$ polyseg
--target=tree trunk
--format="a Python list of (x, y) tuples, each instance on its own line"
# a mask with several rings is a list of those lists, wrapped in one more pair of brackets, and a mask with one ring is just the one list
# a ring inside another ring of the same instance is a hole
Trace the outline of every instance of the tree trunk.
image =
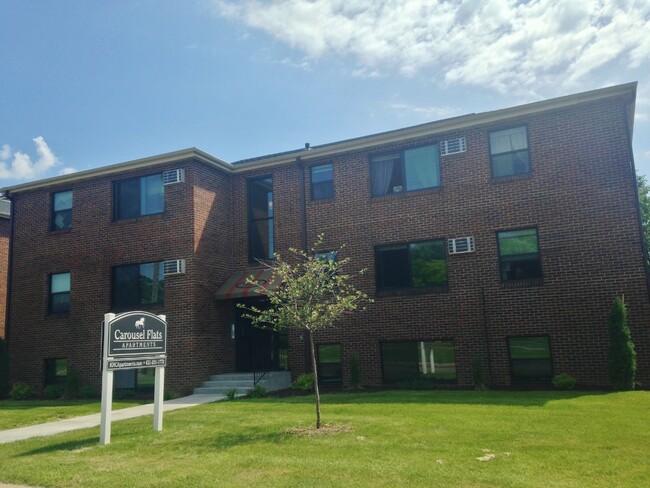
[(319, 389), (316, 356), (315, 349), (312, 331), (310, 329), (309, 334), (310, 345), (312, 361), (312, 370), (314, 377), (314, 388), (316, 400), (316, 427), (318, 430), (321, 426), (320, 394)]

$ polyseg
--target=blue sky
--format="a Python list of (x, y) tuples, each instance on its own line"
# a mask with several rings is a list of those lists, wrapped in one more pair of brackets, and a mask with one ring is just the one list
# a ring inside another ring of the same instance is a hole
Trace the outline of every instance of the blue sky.
[(631, 81), (638, 81), (634, 145), (637, 170), (650, 176), (650, 0), (464, 0), (442, 1), (400, 0), (238, 0), (76, 0), (2, 0), (0, 12), (0, 187), (150, 156), (195, 146), (229, 162), (303, 147), (306, 142), (316, 145), (474, 112), (481, 112)]

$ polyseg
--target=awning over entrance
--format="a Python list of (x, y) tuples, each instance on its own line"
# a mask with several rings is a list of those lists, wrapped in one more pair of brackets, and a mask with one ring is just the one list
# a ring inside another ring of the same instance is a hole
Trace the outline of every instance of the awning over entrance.
[[(272, 273), (270, 269), (263, 268), (255, 270), (249, 270), (232, 274), (219, 289), (216, 294), (216, 300), (240, 298), (262, 295), (268, 290), (276, 289), (280, 282), (279, 278), (273, 280)], [(248, 282), (248, 277), (252, 277), (256, 284), (252, 285)]]

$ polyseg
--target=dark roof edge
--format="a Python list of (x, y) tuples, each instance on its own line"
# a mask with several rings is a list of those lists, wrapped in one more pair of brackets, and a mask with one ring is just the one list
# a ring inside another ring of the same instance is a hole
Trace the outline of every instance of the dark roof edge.
[[(128, 170), (149, 167), (187, 159), (193, 159), (230, 173), (240, 173), (257, 169), (263, 169), (295, 162), (297, 158), (305, 161), (332, 156), (339, 154), (367, 149), (402, 141), (422, 138), (440, 133), (466, 129), (474, 126), (488, 124), (512, 118), (566, 108), (577, 105), (611, 98), (626, 97), (633, 114), (635, 105), (637, 82), (632, 82), (560, 97), (482, 113), (465, 115), (341, 141), (239, 161), (233, 164), (224, 161), (194, 147), (177, 151), (65, 175), (12, 186), (0, 189), (0, 193), (15, 193), (49, 186), (75, 182)], [(631, 124), (630, 131), (634, 128)]]
[(265, 168), (294, 162), (298, 157), (304, 161), (331, 156), (337, 154), (371, 148), (396, 142), (412, 139), (416, 139), (441, 133), (466, 129), (473, 126), (488, 124), (512, 118), (566, 108), (577, 105), (611, 98), (626, 97), (629, 104), (634, 107), (636, 95), (637, 81), (625, 84), (612, 86), (560, 97), (487, 112), (470, 114), (442, 120), (346, 140), (268, 156), (240, 161), (233, 164), (233, 171), (237, 173), (259, 168)]
[(230, 172), (232, 165), (201, 150), (193, 147), (181, 150), (125, 162), (73, 173), (66, 175), (58, 176), (8, 187), (4, 188), (0, 188), (0, 193), (13, 193), (35, 189), (55, 185), (76, 182), (123, 171), (138, 169), (165, 164), (188, 159), (194, 159)]

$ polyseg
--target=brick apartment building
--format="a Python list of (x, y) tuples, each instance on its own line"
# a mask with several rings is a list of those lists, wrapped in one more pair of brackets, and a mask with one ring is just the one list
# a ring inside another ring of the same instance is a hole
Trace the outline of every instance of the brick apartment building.
[(0, 338), (4, 338), (5, 332), (6, 307), (7, 289), (7, 277), (8, 270), (9, 248), (10, 226), (10, 205), (8, 201), (0, 199)]
[[(607, 386), (608, 313), (615, 296), (624, 296), (638, 356), (638, 381), (650, 386), (650, 307), (631, 144), (636, 86), (632, 83), (490, 112), (470, 115), (230, 164), (194, 148), (7, 188), (3, 192), (11, 199), (14, 225), (7, 334), (14, 382), (25, 381), (37, 388), (62, 380), (72, 366), (81, 372), (83, 383), (99, 386), (100, 326), (104, 313), (140, 309), (166, 314), (169, 325), (166, 387), (185, 394), (213, 373), (288, 368), (294, 376), (308, 370), (307, 344), (300, 332), (278, 333), (251, 328), (234, 304), (242, 300), (261, 300), (244, 282), (252, 272), (261, 282), (267, 278), (257, 260), (271, 258), (275, 250), (286, 256), (289, 247), (306, 247), (324, 232), (327, 248), (343, 248), (354, 269), (368, 269), (355, 283), (375, 299), (367, 310), (350, 316), (338, 326), (317, 336), (319, 365), (324, 381), (348, 383), (352, 364), (358, 364), (361, 383), (367, 386), (425, 380), (445, 386), (471, 388), (477, 364), (492, 387), (522, 387), (546, 384), (554, 373), (570, 373), (585, 387)], [(148, 371), (143, 370), (121, 380), (127, 387), (146, 383)]]

